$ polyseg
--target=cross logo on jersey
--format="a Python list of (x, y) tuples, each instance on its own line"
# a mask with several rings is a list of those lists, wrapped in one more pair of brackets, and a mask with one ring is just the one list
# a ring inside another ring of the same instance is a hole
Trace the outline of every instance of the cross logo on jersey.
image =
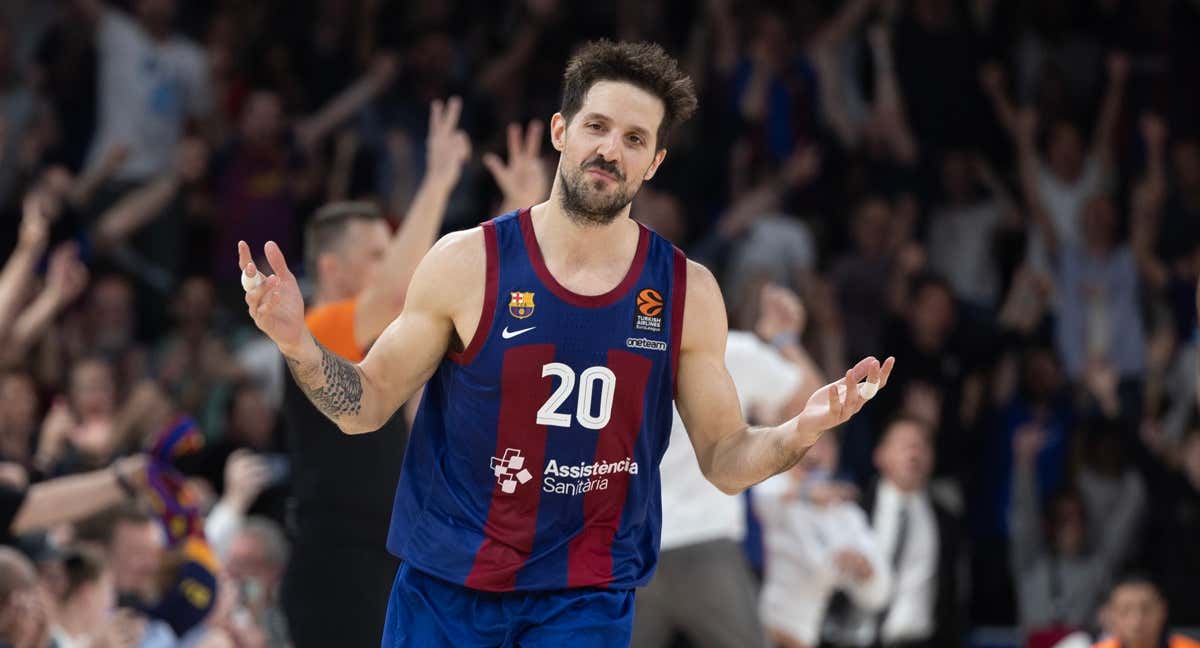
[(523, 319), (532, 315), (534, 310), (534, 292), (524, 292), (512, 291), (510, 294), (509, 310), (511, 315), (519, 319)]
[(504, 452), (502, 457), (492, 457), (490, 464), (498, 483), (501, 487), (502, 492), (509, 494), (514, 493), (518, 483), (525, 484), (533, 478), (528, 470), (523, 468), (524, 459), (518, 449), (508, 448)]

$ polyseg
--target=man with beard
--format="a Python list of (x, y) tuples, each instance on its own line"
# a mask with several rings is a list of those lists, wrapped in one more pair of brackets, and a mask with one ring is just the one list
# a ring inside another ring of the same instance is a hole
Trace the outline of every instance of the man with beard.
[(725, 307), (714, 277), (662, 238), (629, 219), (629, 202), (665, 159), (668, 133), (696, 109), (692, 82), (657, 44), (599, 42), (587, 44), (567, 64), (561, 110), (550, 121), (552, 143), (560, 153), (557, 177), (547, 201), (443, 238), (418, 265), (403, 309), (359, 363), (348, 362), (319, 345), (305, 326), (300, 291), (277, 245), (268, 241), (264, 250), (275, 274), (260, 281), (246, 245), (239, 245), (239, 263), (248, 282), (247, 305), (256, 324), (278, 345), (299, 385), (317, 408), (347, 434), (371, 433), (425, 383), (394, 504), (388, 548), (404, 560), (393, 587), (384, 633), (386, 646), (616, 646), (630, 643), (635, 588), (650, 581), (656, 562), (661, 519), (658, 465), (669, 439), (674, 398), (705, 477), (729, 495), (793, 466), (824, 430), (846, 421), (886, 380), (893, 364), (866, 357), (837, 382), (818, 389), (798, 416), (776, 427), (748, 427), (724, 363)]

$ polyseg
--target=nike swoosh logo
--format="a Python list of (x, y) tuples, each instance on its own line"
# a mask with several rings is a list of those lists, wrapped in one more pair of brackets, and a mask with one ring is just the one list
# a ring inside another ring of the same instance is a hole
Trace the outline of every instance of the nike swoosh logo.
[(506, 326), (502, 331), (502, 339), (509, 339), (517, 336), (532, 330), (537, 327), (536, 326), (509, 332)]

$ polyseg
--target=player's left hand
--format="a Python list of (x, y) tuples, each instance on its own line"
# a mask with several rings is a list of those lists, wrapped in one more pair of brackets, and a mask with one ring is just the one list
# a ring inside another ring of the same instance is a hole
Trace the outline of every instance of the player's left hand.
[(817, 390), (809, 399), (804, 410), (797, 417), (797, 433), (807, 436), (814, 443), (823, 431), (837, 426), (845, 422), (860, 410), (867, 401), (860, 392), (858, 386), (864, 379), (882, 389), (886, 384), (895, 362), (894, 357), (888, 357), (882, 366), (875, 357), (867, 357), (857, 363), (854, 367), (847, 371), (844, 377)]

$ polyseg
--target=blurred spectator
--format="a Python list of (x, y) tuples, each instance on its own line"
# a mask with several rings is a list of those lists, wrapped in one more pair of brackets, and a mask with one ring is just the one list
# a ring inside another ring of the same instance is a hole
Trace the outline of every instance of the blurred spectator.
[(132, 183), (145, 181), (170, 164), (188, 117), (203, 119), (211, 108), (207, 55), (199, 46), (173, 31), (177, 8), (176, 0), (137, 0), (134, 4), (135, 16), (105, 5), (107, 0), (82, 0), (82, 4), (95, 24), (95, 44), (99, 59), (97, 124), (87, 161), (87, 167), (97, 167), (114, 147), (126, 147), (129, 153), (114, 174), (115, 181)]
[(1150, 580), (1141, 576), (1133, 575), (1120, 578), (1112, 588), (1104, 610), (1112, 636), (1108, 639), (1095, 644), (1095, 648), (1154, 648), (1161, 645), (1170, 648), (1196, 648), (1200, 643), (1181, 635), (1170, 633), (1166, 625), (1168, 606), (1159, 588)]
[(161, 593), (160, 573), (162, 569), (165, 549), (165, 538), (157, 520), (137, 504), (130, 502), (112, 508), (95, 517), (80, 531), (81, 539), (100, 542), (104, 547), (120, 604), (144, 610), (157, 601)]
[(754, 487), (754, 506), (763, 522), (768, 566), (761, 607), (763, 620), (776, 644), (788, 648), (808, 648), (820, 645), (822, 624), (833, 594), (842, 593), (850, 597), (837, 603), (851, 604), (866, 614), (881, 613), (886, 605), (892, 588), (893, 565), (887, 560), (862, 509), (854, 501), (858, 491), (851, 483), (838, 481), (835, 472), (838, 462), (838, 442), (836, 430), (829, 430), (821, 437), (796, 467)]
[(264, 518), (251, 517), (232, 539), (225, 560), (228, 575), (235, 582), (239, 596), (239, 601), (265, 631), (268, 646), (283, 646), (288, 644), (287, 626), (280, 603), (280, 588), (285, 567), (288, 561), (289, 547), (281, 529), (276, 523)]
[(35, 119), (36, 97), (27, 85), (17, 60), (16, 44), (12, 26), (0, 19), (0, 210), (8, 205), (21, 171), (29, 172), (29, 159), (22, 159), (22, 146), (31, 129), (29, 127)]
[(1012, 228), (1015, 212), (1015, 205), (993, 170), (978, 154), (961, 149), (949, 149), (942, 154), (940, 173), (942, 199), (930, 217), (929, 263), (931, 269), (945, 277), (951, 282), (957, 298), (984, 312), (990, 312), (998, 306), (1002, 287), (998, 254), (1002, 228)]
[(1034, 475), (1034, 461), (1045, 434), (1034, 425), (1029, 425), (1018, 432), (1014, 442), (1015, 471), (1012, 511), (1012, 559), (1022, 631), (1037, 645), (1046, 645), (1090, 624), (1098, 608), (1103, 589), (1112, 577), (1136, 529), (1137, 498), (1124, 497), (1116, 508), (1107, 508), (1095, 526), (1090, 525), (1083, 498), (1078, 491), (1063, 489), (1049, 499), (1049, 508), (1044, 514)]
[(871, 521), (871, 528), (880, 547), (893, 569), (891, 591), (881, 612), (873, 612), (854, 608), (842, 619), (834, 619), (829, 638), (837, 646), (901, 645), (938, 647), (963, 645), (963, 612), (959, 595), (959, 574), (960, 538), (959, 523), (931, 496), (928, 488), (934, 460), (931, 430), (927, 423), (916, 419), (899, 418), (888, 425), (874, 456), (880, 475), (878, 483), (863, 492), (862, 505)]
[(318, 200), (314, 195), (319, 186), (311, 157), (334, 128), (344, 122), (393, 81), (398, 63), (393, 56), (380, 56), (370, 70), (313, 114), (289, 122), (280, 93), (264, 88), (255, 89), (245, 99), (237, 135), (219, 149), (215, 159), (214, 185), (216, 208), (216, 227), (212, 250), (210, 273), (222, 288), (233, 285), (238, 276), (237, 267), (227, 261), (238, 240), (261, 242), (275, 239), (286, 256), (294, 256), (298, 247), (298, 214)]

